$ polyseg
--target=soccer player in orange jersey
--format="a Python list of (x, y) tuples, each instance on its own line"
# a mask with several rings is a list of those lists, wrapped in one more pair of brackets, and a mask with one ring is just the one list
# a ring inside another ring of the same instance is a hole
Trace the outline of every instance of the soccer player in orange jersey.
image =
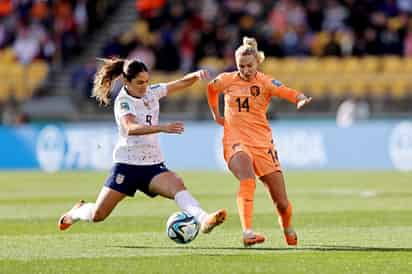
[[(245, 37), (241, 46), (235, 52), (237, 71), (221, 74), (208, 84), (208, 102), (215, 121), (224, 127), (223, 145), (224, 151), (224, 157), (230, 170), (240, 182), (240, 187), (237, 196), (237, 204), (243, 231), (243, 242), (245, 246), (249, 246), (265, 242), (265, 237), (252, 230), (253, 203), (256, 181), (255, 176), (259, 177), (266, 187), (279, 215), (279, 223), (284, 234), (287, 244), (294, 246), (298, 243), (297, 235), (292, 226), (292, 205), (287, 196), (283, 175), (272, 137), (272, 133), (266, 117), (266, 112), (272, 96), (284, 98), (296, 105), (298, 109), (309, 103), (312, 99), (297, 91), (287, 87), (277, 80), (258, 71), (258, 65), (264, 61), (264, 53), (257, 50), (257, 43), (255, 39)], [(218, 94), (223, 92), (225, 105), (224, 118), (220, 113), (218, 107)]]

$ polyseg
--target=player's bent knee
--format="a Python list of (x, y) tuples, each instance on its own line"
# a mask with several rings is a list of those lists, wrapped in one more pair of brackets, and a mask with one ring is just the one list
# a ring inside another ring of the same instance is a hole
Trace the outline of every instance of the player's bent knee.
[(185, 190), (186, 188), (182, 179), (181, 178), (177, 178), (174, 182), (174, 188), (178, 191)]

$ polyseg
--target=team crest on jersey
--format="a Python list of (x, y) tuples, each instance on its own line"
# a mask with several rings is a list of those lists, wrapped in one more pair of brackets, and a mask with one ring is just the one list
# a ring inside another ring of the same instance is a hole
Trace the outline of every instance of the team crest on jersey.
[(277, 87), (283, 86), (281, 85), (283, 84), (279, 81), (274, 79), (273, 81), (272, 79), (272, 84), (276, 86)]
[(250, 92), (252, 96), (256, 97), (260, 95), (260, 90), (259, 86), (254, 85), (250, 87)]
[(237, 151), (240, 147), (241, 144), (240, 143), (236, 143), (232, 145), (232, 149), (233, 151)]
[(124, 181), (125, 176), (122, 174), (117, 174), (115, 180), (116, 183), (118, 184), (122, 184)]

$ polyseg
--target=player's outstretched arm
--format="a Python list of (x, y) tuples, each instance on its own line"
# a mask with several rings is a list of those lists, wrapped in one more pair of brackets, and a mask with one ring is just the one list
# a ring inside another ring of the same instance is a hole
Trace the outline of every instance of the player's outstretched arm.
[(296, 104), (297, 109), (299, 109), (311, 102), (312, 98), (313, 97), (308, 97), (302, 93), (296, 90), (290, 88), (284, 85), (280, 82), (277, 80), (272, 80), (270, 84), (268, 86), (272, 96), (274, 96), (287, 100), (292, 103)]
[(184, 130), (184, 124), (181, 122), (173, 122), (165, 124), (159, 125), (145, 125), (139, 124), (135, 122), (135, 115), (127, 114), (120, 119), (122, 123), (127, 132), (127, 136), (136, 135), (144, 135), (163, 132), (164, 133), (181, 134)]
[(192, 85), (197, 81), (200, 80), (204, 80), (209, 78), (209, 72), (206, 70), (202, 69), (192, 73), (187, 74), (183, 77), (180, 79), (170, 82), (166, 83), (168, 94), (173, 93), (173, 92), (182, 90)]

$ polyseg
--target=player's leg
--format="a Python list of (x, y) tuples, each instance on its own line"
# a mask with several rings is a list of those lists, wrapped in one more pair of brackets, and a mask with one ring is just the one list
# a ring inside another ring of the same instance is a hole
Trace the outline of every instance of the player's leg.
[(61, 230), (65, 230), (66, 229), (79, 220), (91, 222), (99, 222), (104, 220), (112, 211), (115, 207), (126, 195), (122, 193), (105, 186), (101, 190), (97, 199), (95, 203), (86, 203), (83, 201), (76, 203), (74, 207), (66, 213), (61, 216), (58, 223)]
[(58, 223), (60, 230), (64, 230), (71, 226), (75, 221), (82, 220), (92, 222), (98, 222), (104, 220), (111, 212), (114, 208), (126, 195), (133, 196), (136, 190), (136, 185), (133, 183), (137, 166), (116, 163), (113, 167), (110, 174), (101, 190), (95, 203), (86, 203), (83, 201), (78, 202), (73, 208), (61, 216)]
[(279, 215), (279, 223), (284, 234), (286, 241), (288, 245), (297, 245), (297, 235), (295, 231), (292, 226), (292, 204), (289, 202), (286, 190), (283, 174), (281, 171), (276, 171), (269, 174), (265, 175), (260, 178), (264, 183), (267, 188), (271, 198), (273, 202), (276, 206), (277, 211)]
[(256, 184), (255, 175), (253, 167), (252, 159), (246, 151), (236, 151), (229, 159), (228, 166), (231, 171), (240, 182), (240, 186), (237, 195), (237, 203), (238, 211), (243, 231), (243, 242), (245, 246), (250, 246), (259, 243), (263, 243), (265, 240), (264, 236), (258, 234), (253, 232), (252, 227), (253, 216), (254, 196)]
[(174, 199), (179, 207), (193, 216), (201, 225), (201, 231), (204, 233), (209, 233), (215, 227), (225, 221), (227, 214), (225, 209), (221, 209), (211, 214), (209, 214), (202, 209), (199, 203), (189, 192), (184, 185), (183, 180), (173, 172), (169, 171), (156, 175), (151, 181), (148, 188), (149, 192), (157, 194), (170, 199)]

